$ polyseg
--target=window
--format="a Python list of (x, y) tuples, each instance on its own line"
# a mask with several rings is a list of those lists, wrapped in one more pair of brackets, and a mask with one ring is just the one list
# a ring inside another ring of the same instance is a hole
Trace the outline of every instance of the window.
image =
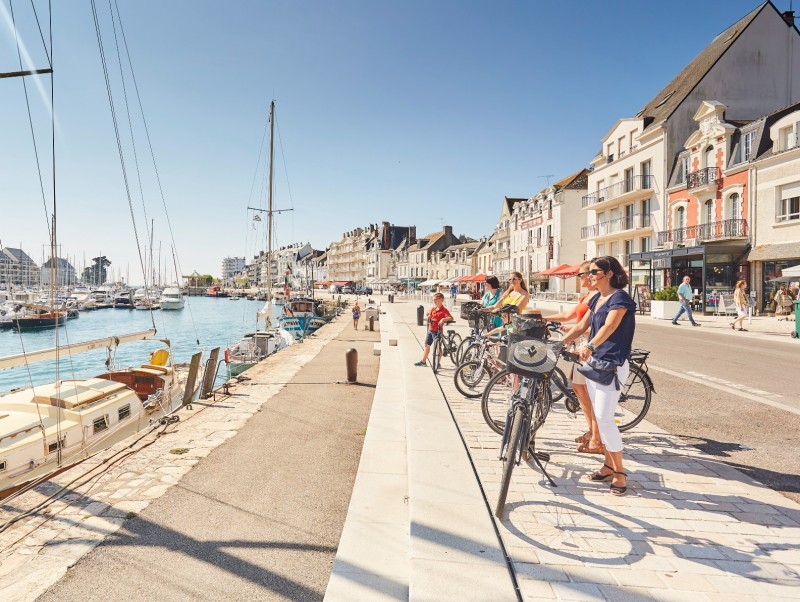
[(728, 219), (741, 219), (741, 206), (740, 197), (738, 193), (734, 193), (729, 196), (728, 213)]
[(1, 461), (0, 462), (0, 472), (5, 471), (7, 467), (7, 464), (5, 460)]
[(609, 143), (607, 146), (607, 154), (606, 152), (608, 162), (612, 162), (614, 159), (614, 147), (613, 143)]
[(632, 203), (625, 206), (625, 222), (624, 229), (630, 229), (634, 228), (634, 204)]
[(633, 252), (633, 240), (626, 240), (624, 244), (625, 244), (625, 253), (623, 259), (623, 266), (628, 266), (628, 258)]
[(777, 217), (777, 222), (782, 222), (800, 220), (800, 196), (793, 196), (795, 197), (784, 198), (779, 201), (779, 209)]
[(634, 168), (629, 168), (624, 171), (625, 193), (633, 191), (635, 187), (634, 174)]
[(58, 450), (63, 448), (65, 440), (63, 437), (61, 439), (49, 444), (48, 447), (48, 453), (52, 453), (58, 451)]
[(650, 179), (651, 174), (652, 176), (652, 164), (650, 160), (641, 163), (642, 189), (651, 188)]
[(636, 150), (635, 149), (635, 139), (638, 133), (638, 129), (635, 129), (630, 132), (629, 139), (629, 147), (630, 151)]
[(714, 222), (714, 202), (711, 200), (707, 200), (704, 205), (704, 213), (703, 217), (706, 224), (710, 224)]
[(755, 136), (755, 131), (752, 131), (745, 134), (743, 144), (743, 161), (748, 161), (752, 159), (753, 148)]
[[(682, 231), (685, 227), (685, 207), (680, 207), (676, 209), (675, 230), (680, 230)], [(680, 232), (678, 234), (680, 240), (682, 240), (683, 234), (684, 233)]]
[(640, 251), (643, 252), (649, 252), (651, 249), (650, 238), (648, 237), (642, 237), (640, 240)]
[(622, 157), (625, 153), (625, 151), (623, 151), (624, 141), (625, 143), (625, 137), (623, 136), (618, 139), (617, 145), (618, 153), (619, 157)]
[(787, 150), (793, 148), (795, 145), (795, 138), (793, 129), (792, 125), (787, 127), (782, 129), (781, 128), (779, 136), (781, 146), (780, 150)]
[(103, 431), (108, 429), (108, 424), (107, 420), (105, 416), (98, 418), (93, 421), (93, 435)]
[(129, 417), (131, 413), (130, 409), (130, 405), (126, 405), (118, 409), (118, 420), (121, 421)]
[(597, 247), (597, 252), (596, 250), (597, 257), (600, 257), (605, 256), (605, 245), (603, 244), (598, 244)]
[(678, 183), (686, 182), (689, 174), (689, 156), (685, 156), (680, 159), (679, 174)]
[(650, 227), (651, 213), (650, 209), (651, 205), (651, 201), (649, 198), (641, 201), (641, 210), (640, 210), (642, 222), (640, 227)]
[(710, 146), (706, 149), (705, 156), (705, 167), (709, 168), (712, 167), (716, 167), (716, 161), (714, 157), (714, 146)]

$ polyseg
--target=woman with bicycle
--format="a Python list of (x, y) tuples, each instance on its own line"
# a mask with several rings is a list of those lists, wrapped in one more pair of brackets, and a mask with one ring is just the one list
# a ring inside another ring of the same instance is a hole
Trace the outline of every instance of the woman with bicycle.
[(509, 287), (505, 292), (501, 294), (499, 300), (491, 306), (484, 308), (488, 310), (496, 309), (505, 305), (513, 305), (519, 308), (520, 313), (525, 309), (530, 299), (530, 294), (521, 273), (514, 271), (512, 275)]
[[(604, 454), (605, 449), (602, 443), (599, 429), (586, 383), (586, 378), (573, 366), (571, 378), (573, 391), (578, 400), (588, 426), (588, 431), (575, 440), (579, 445), (577, 451), (581, 453)], [(581, 289), (587, 288), (587, 292), (580, 297), (577, 305), (567, 311), (546, 317), (548, 321), (561, 322), (566, 322), (574, 319), (577, 323), (571, 327), (562, 327), (562, 331), (568, 334), (575, 329), (589, 310), (589, 301), (597, 294), (597, 290), (591, 280), (589, 272), (591, 262), (585, 261), (580, 266), (578, 275)], [(578, 348), (586, 342), (579, 338), (576, 342)]]
[[(482, 297), (482, 306), (485, 308), (493, 307), (499, 302), (501, 294), (499, 279), (495, 276), (490, 276), (486, 278), (484, 289), (484, 293)], [(498, 316), (494, 316), (491, 321), (491, 324), (496, 328), (502, 325), (502, 319)]]
[(635, 328), (635, 304), (625, 290), (629, 278), (615, 257), (606, 256), (593, 259), (589, 269), (590, 280), (599, 293), (588, 301), (589, 310), (579, 323), (564, 339), (564, 343), (570, 342), (590, 328), (589, 341), (579, 351), (582, 372), (586, 377), (586, 385), (593, 404), (602, 442), (605, 447), (605, 462), (602, 468), (588, 478), (594, 482), (611, 481), (610, 492), (618, 497), (627, 493), (627, 476), (624, 471), (622, 455), (623, 445), (619, 430), (614, 420), (615, 411), (622, 389), (620, 384), (626, 382), (629, 371), (628, 359), (630, 355)]

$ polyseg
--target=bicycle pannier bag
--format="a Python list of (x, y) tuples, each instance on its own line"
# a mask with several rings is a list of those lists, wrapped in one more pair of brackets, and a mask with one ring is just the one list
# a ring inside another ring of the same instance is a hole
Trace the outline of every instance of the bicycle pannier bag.
[(472, 301), (468, 302), (461, 303), (460, 314), (460, 319), (469, 321), (478, 317), (480, 310), (482, 307), (481, 303)]
[(607, 386), (614, 383), (616, 390), (620, 389), (617, 373), (617, 366), (611, 362), (597, 359), (591, 355), (585, 364), (578, 364), (577, 371), (587, 378), (602, 385)]

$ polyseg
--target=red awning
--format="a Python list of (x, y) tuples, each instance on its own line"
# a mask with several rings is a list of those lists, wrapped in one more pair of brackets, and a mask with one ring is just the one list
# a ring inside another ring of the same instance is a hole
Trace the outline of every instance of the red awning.
[(551, 275), (564, 278), (576, 276), (579, 273), (581, 264), (578, 264), (573, 266), (565, 265), (567, 266), (557, 268), (551, 272)]
[(561, 264), (559, 266), (538, 272), (536, 275), (539, 276), (552, 276), (558, 270), (565, 268), (572, 267), (567, 264)]
[(456, 278), (453, 282), (464, 283), (476, 283), (485, 282), (486, 278), (485, 274), (479, 274), (477, 275), (468, 275)]

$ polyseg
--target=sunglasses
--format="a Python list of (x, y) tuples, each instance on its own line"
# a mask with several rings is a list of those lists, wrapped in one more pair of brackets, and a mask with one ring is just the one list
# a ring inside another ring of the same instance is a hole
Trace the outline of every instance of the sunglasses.
[(518, 281), (522, 280), (520, 278), (512, 277), (511, 280), (514, 281)]
[(604, 273), (604, 270), (598, 269), (592, 269), (588, 271), (588, 274), (593, 275), (593, 276), (598, 274), (599, 273)]
[(588, 270), (583, 272), (580, 272), (576, 274), (577, 278), (578, 276), (579, 278), (589, 274)]

